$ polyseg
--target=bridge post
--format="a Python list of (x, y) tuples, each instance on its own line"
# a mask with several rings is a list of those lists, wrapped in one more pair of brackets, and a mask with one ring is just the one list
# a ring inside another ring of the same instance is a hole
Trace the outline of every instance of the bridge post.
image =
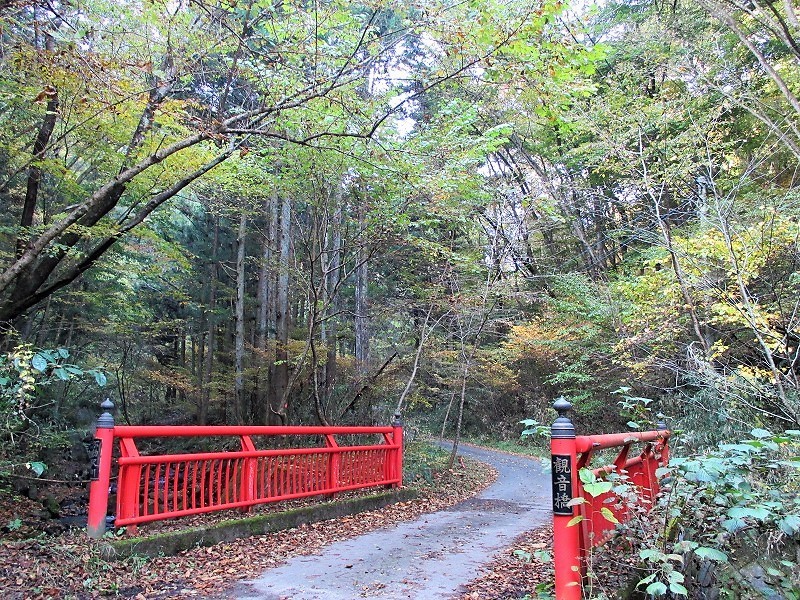
[(400, 480), (391, 486), (395, 487), (402, 487), (403, 465), (403, 449), (404, 445), (403, 432), (403, 424), (400, 411), (394, 413), (392, 440), (398, 447), (394, 452), (393, 476)]
[(105, 532), (109, 493), (111, 467), (113, 451), (114, 429), (115, 425), (112, 413), (115, 405), (108, 398), (100, 405), (104, 412), (97, 418), (95, 438), (92, 442), (90, 454), (90, 476), (89, 501), (87, 525), (87, 530), (89, 537), (97, 539), (102, 537)]
[(334, 498), (339, 487), (341, 460), (341, 452), (338, 448), (338, 444), (333, 434), (325, 434), (326, 447), (335, 449), (329, 455), (327, 471), (327, 486), (330, 491), (327, 497)]
[(582, 596), (582, 571), (580, 543), (580, 526), (576, 523), (569, 524), (576, 516), (575, 506), (572, 502), (578, 491), (578, 476), (576, 470), (577, 457), (575, 427), (567, 415), (572, 406), (562, 395), (554, 402), (553, 407), (558, 413), (558, 417), (551, 426), (551, 447), (553, 510), (553, 530), (555, 585), (555, 597), (559, 600), (580, 600)]
[[(669, 462), (669, 437), (665, 437), (660, 442), (657, 448), (660, 452), (659, 462), (658, 466), (663, 467), (667, 466)], [(656, 427), (657, 430), (662, 432), (669, 433), (665, 415), (662, 412), (657, 414), (658, 421)]]

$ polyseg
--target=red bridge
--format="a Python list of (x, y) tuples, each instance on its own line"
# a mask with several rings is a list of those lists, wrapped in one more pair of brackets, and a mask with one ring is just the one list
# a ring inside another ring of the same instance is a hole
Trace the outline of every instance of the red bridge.
[[(90, 537), (101, 537), (105, 531), (112, 469), (118, 476), (115, 526), (135, 527), (141, 523), (227, 509), (246, 509), (259, 504), (377, 486), (402, 486), (403, 430), (398, 413), (392, 426), (376, 427), (116, 426), (110, 411), (114, 405), (107, 400), (102, 406), (106, 411), (98, 420), (93, 449), (88, 530)], [(580, 600), (589, 549), (606, 541), (616, 522), (624, 522), (634, 506), (648, 511), (660, 489), (656, 469), (667, 464), (669, 432), (664, 425), (654, 431), (578, 437), (567, 414), (572, 405), (562, 398), (553, 405), (559, 415), (551, 428), (555, 582), (555, 593), (557, 600)], [(217, 451), (176, 454), (142, 454), (137, 443), (146, 438), (179, 438), (218, 439)], [(621, 449), (611, 464), (592, 469), (589, 464), (596, 451), (612, 448)], [(625, 499), (617, 497), (612, 487), (621, 482), (630, 490)], [(635, 444), (642, 446), (636, 455), (630, 453)], [(113, 459), (116, 444), (119, 452), (115, 466)], [(364, 437), (371, 437), (374, 443), (364, 443)], [(606, 478), (615, 473), (614, 482)]]
[[(574, 425), (567, 416), (572, 404), (561, 397), (553, 406), (559, 415), (551, 428), (551, 460), (552, 464), (555, 591), (556, 600), (578, 600), (582, 598), (582, 581), (590, 548), (604, 543), (614, 528), (614, 523), (626, 521), (633, 503), (648, 511), (660, 489), (656, 469), (667, 465), (669, 456), (668, 441), (671, 433), (662, 422), (655, 431), (583, 436), (576, 436)], [(589, 469), (593, 452), (612, 448), (621, 448), (612, 464)], [(603, 479), (612, 473), (631, 490), (630, 498), (619, 498), (612, 489), (612, 482)], [(644, 445), (639, 454), (631, 457), (630, 449), (635, 443)]]
[[(402, 483), (402, 426), (398, 414), (393, 425), (380, 427), (246, 426), (116, 426), (110, 411), (114, 405), (108, 400), (102, 404), (105, 412), (98, 420), (92, 455), (92, 478), (87, 529), (90, 537), (101, 537), (105, 531), (115, 440), (119, 446), (115, 527), (119, 527), (226, 509), (245, 509), (259, 504), (319, 495), (332, 495), (344, 491), (379, 486), (399, 487)], [(198, 453), (141, 455), (136, 441), (147, 438), (176, 438), (219, 439), (219, 451)], [(297, 445), (298, 440), (305, 447), (259, 448), (257, 444), (267, 446), (279, 439), (282, 445)], [(344, 444), (343, 438), (360, 440), (354, 444)], [(363, 443), (365, 437), (377, 438), (376, 443)], [(240, 448), (227, 451), (232, 442)]]

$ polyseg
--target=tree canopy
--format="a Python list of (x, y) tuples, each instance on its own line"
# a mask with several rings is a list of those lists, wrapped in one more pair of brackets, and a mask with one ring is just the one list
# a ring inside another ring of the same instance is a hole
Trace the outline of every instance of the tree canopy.
[[(568, 393), (587, 417), (603, 414), (616, 424), (614, 390), (628, 384), (672, 410), (749, 421), (751, 410), (769, 423), (797, 424), (796, 244), (795, 181), (798, 157), (797, 16), (791, 4), (615, 2), (578, 10), (556, 2), (436, 3), (151, 2), (119, 4), (89, 1), (3, 3), (1, 164), (0, 309), (5, 348), (60, 349), (106, 371), (130, 418), (139, 421), (161, 404), (174, 407), (175, 418), (212, 422), (282, 422), (375, 419), (396, 404), (448, 413), (457, 399), (467, 428), (506, 428), (538, 411), (557, 393)], [(50, 420), (32, 403), (22, 419)]]
[(698, 451), (748, 434), (751, 428), (794, 431), (800, 427), (800, 311), (798, 173), (800, 162), (800, 22), (795, 4), (787, 0), (616, 1), (571, 6), (559, 0), (431, 1), (153, 0), (132, 2), (0, 0), (0, 414), (3, 420), (1, 465), (22, 464), (55, 432), (89, 427), (100, 399), (110, 394), (129, 423), (383, 423), (398, 408), (427, 430), (460, 436), (518, 437), (521, 419), (549, 420), (551, 399), (564, 394), (575, 404), (577, 426), (610, 432), (631, 423), (629, 398), (645, 399), (685, 431), (686, 445)]

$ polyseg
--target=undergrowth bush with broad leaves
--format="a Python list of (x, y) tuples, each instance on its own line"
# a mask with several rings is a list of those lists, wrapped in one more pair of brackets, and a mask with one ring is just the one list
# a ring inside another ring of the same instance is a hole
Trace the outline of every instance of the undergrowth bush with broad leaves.
[(59, 425), (54, 417), (56, 408), (63, 403), (64, 387), (58, 388), (57, 384), (66, 384), (72, 381), (87, 380), (89, 385), (103, 387), (106, 383), (106, 377), (102, 369), (82, 367), (72, 362), (70, 353), (66, 348), (48, 349), (36, 349), (29, 344), (21, 344), (6, 352), (0, 353), (0, 443), (0, 478), (4, 478), (21, 469), (40, 477), (47, 466), (33, 457), (35, 451), (44, 446), (50, 445), (58, 436)]
[[(630, 520), (618, 526), (614, 539), (593, 553), (590, 571), (591, 597), (733, 599), (752, 598), (778, 598), (800, 600), (800, 430), (789, 430), (777, 435), (763, 429), (754, 429), (749, 437), (737, 443), (721, 444), (714, 450), (688, 457), (671, 459), (670, 465), (659, 469), (657, 475), (662, 478), (662, 492), (651, 512), (631, 502)], [(609, 582), (607, 565), (621, 553), (633, 558), (624, 577)], [(623, 501), (635, 491), (623, 475), (611, 478), (615, 491)]]

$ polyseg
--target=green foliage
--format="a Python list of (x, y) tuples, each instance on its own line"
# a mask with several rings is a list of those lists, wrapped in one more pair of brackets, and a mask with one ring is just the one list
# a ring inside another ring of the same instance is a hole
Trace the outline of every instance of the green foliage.
[(48, 349), (36, 349), (29, 344), (21, 344), (0, 355), (0, 420), (0, 439), (5, 443), (0, 455), (0, 477), (4, 478), (13, 473), (24, 472), (39, 478), (49, 467), (35, 456), (42, 447), (56, 448), (64, 442), (58, 432), (62, 424), (54, 421), (52, 407), (66, 404), (67, 385), (72, 382), (82, 382), (85, 387), (102, 387), (106, 385), (107, 379), (104, 369), (83, 367), (69, 361), (71, 354), (66, 348)]
[[(517, 437), (504, 438), (504, 430), (485, 431), (477, 434), (470, 430), (464, 433), (462, 437), (465, 441), (478, 445), (497, 449), (501, 451), (544, 458), (549, 450), (549, 426), (525, 425), (526, 429)], [(535, 421), (527, 419), (520, 423), (534, 423)]]
[(88, 377), (99, 387), (106, 386), (107, 378), (103, 369), (95, 368), (87, 369), (66, 361), (71, 356), (67, 348), (59, 348), (55, 350), (35, 349), (29, 344), (22, 344), (10, 351), (0, 355), (0, 416), (4, 424), (3, 430), (6, 435), (11, 434), (27, 423), (33, 423), (32, 418), (37, 409), (41, 406), (43, 390), (57, 383)]
[(554, 600), (553, 591), (553, 583), (540, 583), (535, 586), (534, 593), (536, 595), (527, 595), (521, 600)]
[[(651, 514), (632, 512), (633, 519), (621, 527), (622, 534), (638, 553), (640, 574), (637, 588), (654, 597), (689, 596), (708, 584), (709, 576), (698, 577), (699, 572), (713, 573), (713, 586), (722, 590), (725, 598), (749, 597), (757, 592), (747, 574), (754, 568), (768, 574), (767, 583), (792, 598), (798, 585), (796, 555), (800, 538), (800, 431), (790, 430), (778, 435), (763, 429), (753, 429), (749, 438), (734, 444), (720, 444), (717, 449), (697, 456), (673, 458), (669, 466), (658, 469), (657, 475), (662, 478), (665, 490)], [(619, 488), (624, 497), (626, 484), (622, 481)]]
[(579, 478), (583, 485), (583, 489), (592, 497), (596, 497), (610, 491), (614, 485), (612, 481), (597, 477), (591, 469), (584, 468), (579, 471)]
[[(36, 261), (59, 260), (52, 273), (33, 262), (2, 294), (5, 300), (47, 292), (16, 324), (49, 351), (22, 345), (0, 357), (0, 417), (5, 438), (75, 416), (75, 383), (105, 384), (105, 370), (79, 366), (61, 346), (84, 347), (113, 368), (124, 415), (132, 421), (232, 420), (230, 393), (237, 374), (245, 379), (246, 419), (266, 419), (265, 390), (274, 389), (276, 367), (290, 366), (295, 379), (285, 398), (288, 420), (309, 422), (336, 415), (337, 402), (351, 410), (353, 419), (387, 413), (415, 368), (406, 405), (430, 418), (441, 418), (464, 382), (464, 425), (474, 437), (517, 437), (519, 418), (547, 414), (549, 398), (564, 394), (573, 400), (580, 430), (651, 429), (654, 403), (679, 418), (691, 451), (741, 437), (745, 429), (777, 430), (798, 420), (797, 318), (797, 150), (791, 147), (798, 117), (734, 31), (718, 25), (702, 5), (614, 2), (573, 16), (561, 2), (397, 3), (390, 8), (333, 0), (320, 11), (303, 4), (231, 3), (208, 12), (199, 4), (89, 2), (58, 7), (13, 5), (3, 31), (0, 103), (0, 185), (10, 208), (0, 218), (0, 257), (7, 268), (53, 225), (64, 224), (125, 167), (146, 161), (115, 199), (54, 237)], [(798, 521), (794, 512), (774, 522), (747, 502), (724, 509), (725, 535), (740, 536), (756, 525), (792, 537)], [(793, 90), (799, 84), (791, 53), (754, 15), (735, 10)], [(642, 587), (652, 593), (682, 593), (671, 547), (646, 556), (656, 575)], [(734, 459), (729, 448), (725, 457), (681, 470), (681, 481), (716, 486)], [(141, 209), (213, 158), (236, 147), (236, 152), (151, 214)], [(282, 275), (289, 279), (284, 318), (292, 322), (286, 357), (277, 358), (275, 285)], [(32, 225), (20, 226), (20, 211), (33, 173), (42, 175)], [(278, 224), (269, 207), (289, 198), (287, 257), (280, 256)], [(354, 364), (355, 323), (369, 321), (369, 364)], [(368, 264), (368, 315), (356, 311), (356, 264)], [(409, 462), (410, 476), (427, 480), (439, 458), (422, 454)], [(55, 131), (40, 156), (32, 154), (35, 134), (54, 115)], [(547, 427), (525, 419), (524, 444), (541, 448)], [(244, 327), (244, 367), (235, 366), (236, 325)], [(691, 556), (723, 563), (702, 539)], [(236, 322), (233, 308), (241, 282), (246, 323)], [(181, 139), (188, 145), (171, 156), (147, 158)], [(396, 353), (397, 359), (371, 381), (375, 362)], [(92, 266), (82, 261), (107, 242), (114, 245)], [(589, 491), (602, 494), (611, 481), (588, 480)], [(40, 288), (25, 290), (25, 281), (50, 272)], [(38, 462), (26, 455), (13, 463), (36, 471)], [(241, 274), (234, 255), (241, 246), (246, 254)], [(246, 217), (246, 230), (238, 236), (239, 215)]]
[[(629, 395), (632, 388), (624, 386), (615, 391), (611, 394), (621, 394), (623, 399), (617, 403), (620, 407), (620, 412), (623, 417), (630, 419), (626, 424), (632, 429), (644, 431), (656, 429), (659, 424), (652, 419), (654, 417), (651, 405), (654, 401), (648, 398)], [(659, 414), (659, 418), (664, 416)]]
[(25, 467), (27, 468), (32, 472), (38, 477), (42, 475), (46, 471), (47, 467), (44, 463), (36, 461), (33, 462), (27, 463), (26, 462)]
[(550, 427), (540, 423), (534, 419), (524, 419), (518, 422), (525, 427), (521, 434), (522, 439), (535, 436), (537, 437), (546, 438), (549, 443), (550, 431)]
[(612, 405), (608, 390), (618, 376), (615, 349), (616, 340), (614, 306), (600, 282), (593, 282), (583, 274), (572, 273), (555, 276), (549, 279), (549, 295), (537, 304), (535, 316), (529, 321), (513, 325), (503, 345), (507, 359), (513, 363), (523, 381), (531, 373), (539, 374), (536, 380), (528, 384), (542, 386), (554, 396), (563, 394), (572, 401), (581, 420), (603, 423), (610, 431), (619, 426), (617, 413), (609, 409)]
[(9, 531), (15, 531), (21, 528), (23, 524), (22, 520), (18, 518), (17, 518), (8, 522), (6, 526)]
[(404, 473), (404, 479), (412, 484), (417, 483), (431, 484), (435, 473), (445, 470), (448, 466), (449, 452), (435, 445), (426, 442), (414, 441), (405, 444), (403, 469)]

